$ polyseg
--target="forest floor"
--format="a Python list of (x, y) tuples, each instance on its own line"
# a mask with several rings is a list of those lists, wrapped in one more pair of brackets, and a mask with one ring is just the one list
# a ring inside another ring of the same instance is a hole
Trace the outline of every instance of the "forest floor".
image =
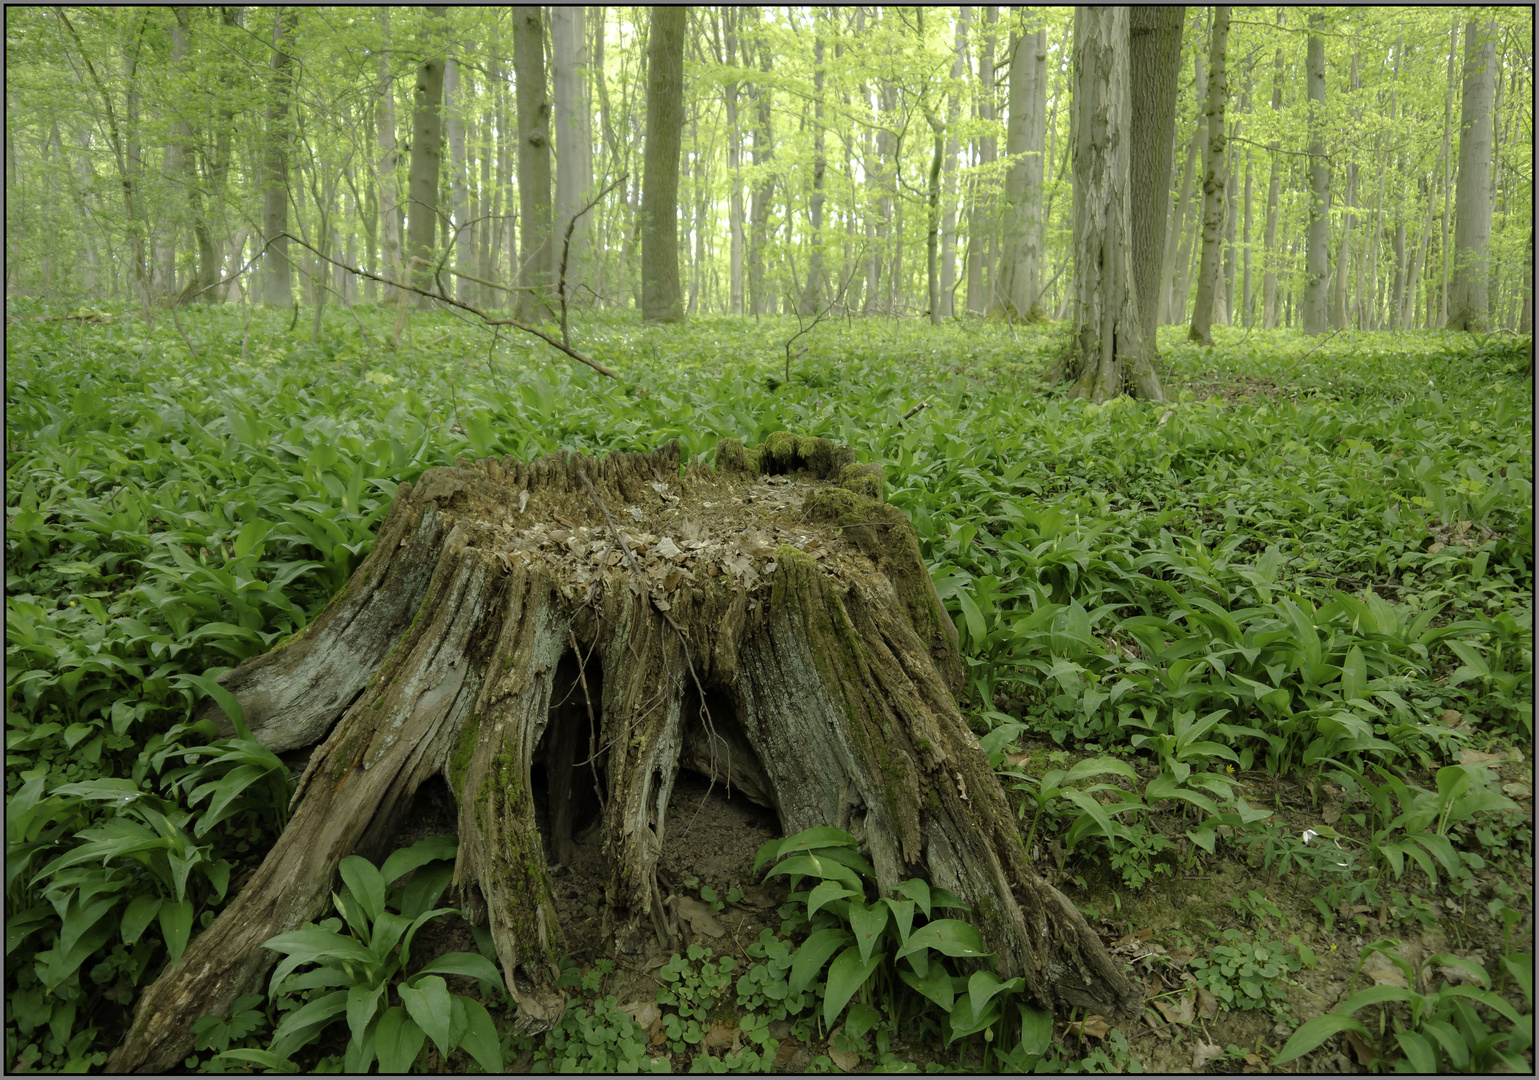
[[(39, 310), (13, 300), (7, 344), (7, 1066), (21, 1071), (100, 1067), (139, 989), (241, 883), (276, 835), (286, 777), (254, 758), (187, 756), (211, 737), (186, 722), (210, 678), (310, 620), (359, 564), (397, 484), (461, 456), (649, 449), (678, 437), (689, 456), (785, 428), (846, 443), (885, 468), (888, 501), (908, 512), (968, 663), (964, 708), (1013, 804), (1033, 863), (1073, 901), (1146, 987), (1146, 1010), (1131, 1021), (1059, 1015), (1040, 1044), (1013, 1003), (993, 1029), (947, 1041), (955, 1019), (884, 976), (825, 1025), (818, 979), (800, 1012), (743, 992), (745, 975), (784, 988), (781, 944), (806, 933), (784, 878), (755, 877), (754, 852), (777, 832), (773, 816), (681, 773), (660, 880), (682, 937), (679, 952), (621, 964), (602, 954), (602, 857), (590, 838), (552, 878), (570, 957), (562, 978), (574, 1005), (558, 1029), (535, 1038), (511, 1036), (506, 998), (486, 995), (508, 1068), (727, 1071), (992, 1071), (1012, 1062), (1047, 1071), (1527, 1071), (1532, 1069), (1532, 341), (1508, 336), (1344, 333), (1329, 340), (1220, 327), (1212, 350), (1162, 330), (1169, 402), (1073, 403), (1038, 382), (1062, 328), (895, 321), (703, 318), (665, 329), (614, 316), (577, 322), (573, 342), (626, 377), (614, 384), (523, 339), (492, 338), (462, 320), (413, 314), (398, 352), (387, 350), (392, 313), (328, 311), (320, 336), (276, 313), (190, 310), (150, 328), (126, 312), (35, 322)], [(192, 1071), (242, 1068), (218, 1051), (260, 1050), (313, 989), (256, 998), (200, 1036)], [(125, 849), (78, 861), (92, 830), (167, 830), (185, 853), (183, 884)], [(427, 784), (397, 846), (454, 831), (454, 807), (442, 785)], [(411, 958), (485, 949), (471, 924), (447, 915), (424, 926)], [(304, 1068), (339, 1067), (350, 1033), (341, 1016), (293, 1053)], [(475, 1071), (462, 1050), (444, 1057), (429, 1041), (417, 1069)], [(486, 993), (470, 976), (449, 976), (454, 993)]]

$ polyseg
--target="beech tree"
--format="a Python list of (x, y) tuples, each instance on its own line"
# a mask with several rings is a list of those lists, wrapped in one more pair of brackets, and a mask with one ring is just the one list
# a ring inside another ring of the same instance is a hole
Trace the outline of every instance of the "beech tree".
[(1324, 43), (1320, 33), (1324, 20), (1323, 14), (1315, 13), (1309, 19), (1307, 68), (1310, 138), (1309, 146), (1310, 204), (1308, 224), (1306, 281), (1302, 306), (1302, 322), (1305, 333), (1320, 334), (1327, 330), (1327, 292), (1329, 268), (1329, 217), (1330, 171), (1324, 145), (1326, 84), (1325, 75)]
[(514, 7), (514, 58), (518, 127), (518, 183), (520, 197), (518, 271), (519, 297), (517, 311), (526, 322), (548, 316), (551, 291), (551, 234), (552, 228), (550, 138), (549, 130), (550, 106), (546, 88), (543, 9), (538, 6)]
[(1072, 353), (1049, 373), (1050, 380), (1073, 379), (1073, 395), (1101, 402), (1129, 390), (1134, 396), (1163, 401), (1165, 394), (1150, 361), (1137, 312), (1137, 295), (1132, 263), (1131, 214), (1131, 96), (1128, 7), (1076, 7), (1074, 29), (1074, 108), (1072, 125), (1074, 174), (1074, 284)]
[(1160, 274), (1164, 255), (1167, 214), (1170, 201), (1170, 186), (1184, 6), (1147, 5), (1130, 7), (1130, 84), (1132, 88), (1131, 209), (1133, 261), (1142, 334), (1151, 353), (1155, 351), (1160, 299)]
[[(445, 62), (441, 54), (442, 42), (438, 35), (429, 30), (423, 43), (427, 56), (417, 67), (413, 98), (412, 144), (408, 187), (407, 232), (408, 250), (412, 265), (411, 279), (418, 289), (434, 292), (437, 288), (433, 272), (437, 259), (435, 237), (438, 231), (440, 166), (442, 154), (442, 105)], [(442, 19), (446, 13), (444, 7), (427, 8), (428, 13)], [(427, 296), (420, 296), (418, 303), (425, 306), (432, 302)]]
[(1449, 313), (1444, 326), (1449, 329), (1483, 331), (1489, 329), (1489, 311), (1487, 246), (1491, 230), (1491, 206), (1489, 180), (1492, 148), (1492, 107), (1496, 77), (1496, 27), (1490, 22), (1482, 23), (1472, 18), (1466, 23), (1460, 127), (1458, 184), (1453, 268), (1449, 296)]
[(1221, 248), (1226, 214), (1225, 191), (1229, 181), (1226, 159), (1225, 117), (1228, 93), (1227, 70), (1227, 46), (1230, 6), (1216, 6), (1210, 48), (1206, 113), (1208, 125), (1207, 152), (1203, 185), (1202, 250), (1196, 301), (1188, 339), (1206, 344), (1212, 344), (1211, 328), (1215, 295), (1218, 289), (1221, 269)]
[(678, 263), (677, 200), (683, 117), (683, 51), (687, 10), (680, 6), (652, 7), (648, 65), (646, 131), (644, 150), (645, 169), (642, 192), (642, 316), (650, 322), (681, 322), (684, 318)]

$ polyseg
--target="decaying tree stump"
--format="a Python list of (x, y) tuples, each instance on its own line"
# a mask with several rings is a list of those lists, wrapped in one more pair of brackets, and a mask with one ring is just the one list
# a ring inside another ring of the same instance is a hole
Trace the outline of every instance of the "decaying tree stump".
[[(421, 782), (441, 773), (458, 803), (460, 846), (454, 884), (468, 909), (486, 919), (525, 1031), (552, 1026), (566, 1005), (553, 983), (562, 942), (547, 867), (566, 858), (579, 819), (596, 814), (609, 867), (606, 930), (619, 953), (674, 939), (654, 873), (670, 824), (664, 813), (681, 763), (776, 811), (784, 834), (832, 823), (861, 840), (883, 890), (920, 875), (964, 898), (1005, 974), (1022, 975), (1041, 1004), (1127, 1015), (1138, 993), (1073, 906), (1029, 867), (1003, 792), (952, 698), (963, 678), (955, 629), (936, 595), (906, 516), (883, 502), (881, 467), (854, 464), (851, 450), (781, 432), (752, 452), (731, 438), (718, 445), (715, 467), (691, 464), (682, 476), (677, 442), (652, 454), (556, 455), (526, 464), (506, 458), (431, 470), (398, 492), (371, 553), (335, 602), (295, 640), (225, 676), (258, 738), (279, 751), (319, 742), (299, 783), (292, 820), (249, 884), (140, 999), (130, 1031), (107, 1065), (113, 1071), (175, 1067), (191, 1047), (190, 1024), (257, 987), (276, 957), (261, 942), (324, 914), (340, 859), (355, 851), (379, 858)], [(535, 796), (542, 785), (551, 808), (548, 839), (536, 825)]]

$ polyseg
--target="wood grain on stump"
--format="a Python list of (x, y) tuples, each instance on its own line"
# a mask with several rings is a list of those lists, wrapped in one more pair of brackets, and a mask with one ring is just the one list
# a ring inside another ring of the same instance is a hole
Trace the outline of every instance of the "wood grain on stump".
[[(954, 701), (963, 675), (955, 628), (937, 597), (906, 516), (883, 501), (883, 473), (826, 440), (776, 433), (754, 451), (724, 439), (711, 466), (682, 464), (676, 441), (652, 454), (558, 454), (529, 463), (500, 458), (431, 470), (399, 490), (369, 556), (329, 608), (292, 641), (224, 676), (258, 738), (278, 751), (317, 745), (297, 787), (292, 820), (248, 885), (140, 998), (130, 1031), (107, 1064), (110, 1071), (174, 1068), (191, 1048), (190, 1024), (259, 986), (276, 958), (261, 942), (326, 914), (339, 860), (353, 852), (380, 859), (422, 781), (442, 774), (457, 801), (460, 842), (455, 884), (466, 910), (488, 925), (524, 1032), (553, 1026), (566, 1006), (555, 982), (563, 941), (548, 870), (569, 856), (576, 821), (597, 819), (608, 864), (605, 935), (619, 954), (677, 940), (654, 872), (670, 828), (668, 799), (681, 764), (776, 812), (784, 834), (834, 824), (858, 838), (884, 892), (917, 875), (962, 897), (1006, 976), (1022, 975), (1041, 1005), (1129, 1015), (1139, 995), (1073, 906), (1029, 867), (1003, 792)], [(548, 836), (536, 824), (535, 791), (548, 800)]]

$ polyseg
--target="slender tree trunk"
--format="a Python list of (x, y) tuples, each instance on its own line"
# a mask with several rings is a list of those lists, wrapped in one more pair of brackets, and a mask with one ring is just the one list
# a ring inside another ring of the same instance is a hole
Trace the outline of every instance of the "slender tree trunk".
[[(745, 227), (742, 170), (742, 134), (739, 117), (740, 84), (734, 80), (724, 83), (723, 89), (727, 126), (730, 252), (729, 257), (729, 313), (737, 315), (745, 314), (744, 268)], [(738, 49), (736, 27), (743, 14), (734, 7), (719, 8), (720, 31), (723, 44), (724, 64), (736, 67)]]
[(1309, 17), (1310, 32), (1307, 47), (1307, 79), (1309, 100), (1311, 204), (1307, 237), (1306, 280), (1302, 317), (1304, 333), (1323, 334), (1328, 327), (1329, 221), (1330, 171), (1324, 148), (1325, 69), (1323, 40), (1319, 33), (1324, 21), (1320, 13)]
[[(443, 46), (436, 32), (431, 31), (422, 46), (428, 56), (417, 66), (413, 98), (412, 144), (408, 178), (409, 205), (407, 245), (411, 262), (410, 278), (417, 289), (432, 292), (437, 290), (433, 272), (437, 259), (435, 239), (438, 231), (440, 174), (443, 140), (441, 111), (445, 62), (440, 52)], [(437, 7), (426, 10), (440, 18), (445, 17), (445, 8)], [(418, 306), (430, 306), (432, 302), (427, 296), (420, 296)]]
[(1491, 325), (1488, 246), (1491, 230), (1491, 207), (1490, 178), (1492, 147), (1494, 85), (1497, 77), (1496, 54), (1497, 27), (1492, 20), (1483, 25), (1472, 18), (1466, 24), (1460, 128), (1460, 146), (1454, 243), (1455, 255), (1445, 328), (1485, 332)]
[(1435, 192), (1422, 181), (1422, 185), (1427, 204), (1425, 219), (1415, 254), (1412, 259), (1402, 306), (1397, 315), (1397, 329), (1403, 330), (1410, 329), (1416, 308), (1416, 289), (1422, 278), (1425, 258), (1433, 228)]
[[(1277, 325), (1277, 268), (1280, 258), (1276, 244), (1280, 182), (1282, 167), (1280, 156), (1280, 140), (1272, 140), (1269, 149), (1269, 179), (1265, 242), (1265, 271), (1263, 277), (1263, 328), (1272, 329)], [(1273, 85), (1271, 103), (1274, 115), (1282, 110), (1282, 88), (1285, 66), (1283, 50), (1279, 47), (1275, 54)], [(1278, 8), (1279, 27), (1283, 26), (1285, 9)]]
[(1041, 29), (1029, 36), (1012, 37), (1006, 150), (1009, 166), (1005, 176), (1004, 235), (991, 313), (1010, 321), (1042, 316), (1038, 300), (1041, 258), (1039, 226), (1042, 210), (1042, 189), (1044, 118), (1039, 104), (1045, 97), (1046, 31)]
[[(379, 230), (384, 275), (402, 283), (406, 281), (402, 259), (402, 240), (399, 228), (400, 195), (397, 178), (399, 155), (396, 131), (395, 92), (388, 59), (390, 36), (389, 22), (390, 7), (382, 6), (376, 9), (382, 38), (386, 47), (378, 51), (375, 56), (378, 91), (376, 113), (378, 158), (376, 165), (376, 175), (379, 192), (378, 206), (380, 215)], [(382, 298), (386, 303), (402, 298), (392, 286), (384, 286)]]
[(1161, 401), (1164, 393), (1149, 360), (1139, 320), (1132, 258), (1130, 136), (1132, 103), (1129, 63), (1129, 15), (1127, 7), (1081, 7), (1075, 9), (1073, 65), (1074, 74), (1072, 127), (1074, 171), (1073, 197), (1074, 273), (1073, 354), (1050, 375), (1075, 380), (1074, 395), (1101, 402), (1129, 390), (1136, 396)]
[(1438, 299), (1437, 325), (1446, 325), (1448, 314), (1448, 297), (1450, 278), (1450, 257), (1449, 228), (1453, 182), (1450, 171), (1450, 153), (1452, 126), (1452, 112), (1456, 86), (1456, 69), (1459, 16), (1456, 12), (1451, 19), (1445, 97), (1445, 120), (1442, 147), (1442, 174), (1443, 206), (1441, 222), (1441, 242), (1439, 254), (1441, 269), (1441, 288)]
[(825, 292), (823, 238), (826, 163), (824, 139), (824, 91), (825, 81), (824, 58), (824, 18), (814, 15), (814, 53), (813, 152), (812, 187), (809, 203), (810, 246), (808, 272), (800, 307), (803, 314), (814, 315), (822, 310)]
[(642, 313), (646, 321), (681, 322), (684, 317), (678, 267), (677, 200), (683, 116), (683, 53), (687, 9), (682, 7), (656, 7), (652, 8), (648, 63), (646, 132), (642, 202), (643, 228)]
[(941, 323), (939, 259), (939, 244), (941, 177), (945, 146), (945, 126), (931, 107), (925, 109), (926, 119), (932, 130), (932, 154), (926, 193), (927, 238), (926, 242), (928, 319), (933, 326)]
[[(584, 8), (573, 6), (551, 7), (552, 66), (555, 95), (554, 129), (557, 171), (555, 225), (552, 247), (552, 280), (559, 278), (560, 264), (568, 226), (591, 198), (593, 185), (591, 108), (586, 91), (587, 39)], [(572, 231), (565, 278), (568, 301), (583, 292), (589, 275), (594, 218), (591, 211), (577, 219)]]
[(1189, 340), (1212, 345), (1211, 327), (1221, 268), (1221, 253), (1226, 211), (1225, 191), (1227, 184), (1225, 118), (1228, 93), (1226, 62), (1230, 7), (1222, 5), (1216, 8), (1210, 46), (1206, 115), (1208, 123), (1208, 149), (1203, 187), (1204, 199), (1201, 260), (1195, 306), (1188, 336)]
[(1184, 322), (1191, 277), (1191, 264), (1200, 234), (1200, 219), (1196, 228), (1188, 228), (1187, 224), (1191, 211), (1196, 164), (1199, 160), (1206, 128), (1202, 111), (1206, 106), (1208, 82), (1203, 54), (1199, 50), (1194, 57), (1194, 87), (1198, 104), (1198, 112), (1189, 146), (1175, 231), (1169, 243), (1179, 241), (1170, 281), (1170, 295), (1166, 310), (1167, 318), (1163, 321), (1171, 323)]
[(291, 55), (288, 51), (298, 18), (298, 8), (287, 6), (274, 10), (273, 51), (270, 58), (271, 92), (266, 118), (263, 193), (264, 202), (263, 231), (267, 246), (262, 262), (261, 301), (269, 306), (288, 307), (293, 304), (292, 274), (287, 241), (289, 196), (288, 155), (291, 138), (289, 127), (289, 103), (292, 92)]
[[(177, 256), (180, 237), (179, 214), (166, 215), (158, 230), (152, 274), (152, 290), (161, 302), (174, 303), (177, 290)], [(178, 119), (170, 124), (171, 137), (163, 149), (162, 176), (167, 186), (187, 183), (189, 196), (195, 198), (196, 188), (195, 179), (188, 171), (191, 164), (191, 127), (186, 121)], [(187, 77), (188, 40), (185, 8), (174, 8), (171, 29), (170, 66), (178, 77)]]
[(513, 8), (515, 41), (514, 56), (519, 135), (518, 178), (520, 197), (519, 314), (527, 321), (549, 318), (553, 285), (550, 272), (552, 219), (551, 192), (550, 105), (546, 88), (543, 9), (536, 5)]
[(961, 6), (955, 29), (955, 56), (951, 70), (952, 90), (947, 99), (948, 126), (943, 167), (945, 178), (944, 212), (940, 230), (941, 262), (938, 317), (950, 317), (953, 313), (953, 299), (957, 275), (957, 232), (958, 204), (963, 195), (958, 168), (960, 145), (958, 134), (960, 101), (959, 88), (967, 72), (968, 33), (972, 8)]
[[(465, 102), (470, 97), (461, 81), (460, 64), (451, 58), (445, 62), (443, 90), (450, 151), (449, 177), (454, 233), (454, 265), (463, 272), (473, 272), (474, 260), (473, 251), (474, 231), (466, 226), (470, 219), (466, 172)], [(457, 300), (471, 302), (473, 282), (463, 277), (457, 277), (453, 286)]]
[(1165, 248), (1165, 230), (1170, 201), (1170, 189), (1184, 6), (1135, 6), (1129, 8), (1130, 41), (1129, 45), (1132, 112), (1131, 183), (1131, 242), (1139, 317), (1146, 347), (1151, 356), (1156, 352), (1161, 262)]
[(774, 159), (772, 119), (772, 54), (768, 47), (760, 44), (757, 62), (754, 56), (754, 46), (746, 36), (741, 42), (745, 68), (758, 67), (764, 77), (756, 82), (754, 91), (756, 123), (753, 144), (753, 162), (759, 175), (753, 189), (748, 257), (748, 296), (753, 315), (771, 313), (773, 298), (765, 274), (764, 255), (769, 236), (768, 222), (772, 207), (774, 179), (769, 167)]

